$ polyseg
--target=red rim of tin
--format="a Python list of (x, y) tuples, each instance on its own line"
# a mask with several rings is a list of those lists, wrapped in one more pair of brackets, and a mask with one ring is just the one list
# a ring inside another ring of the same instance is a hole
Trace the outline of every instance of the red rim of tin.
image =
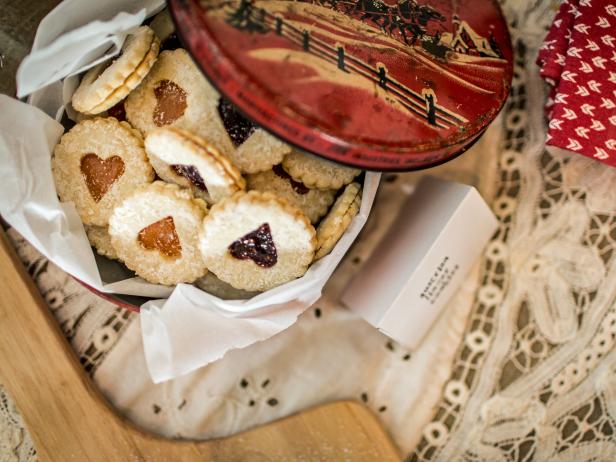
[[(181, 0), (169, 0), (169, 7), (180, 38), (204, 73), (216, 88), (250, 119), (283, 140), (301, 149), (337, 162), (368, 170), (391, 171), (417, 170), (435, 166), (452, 159), (470, 147), (485, 130), (504, 105), (510, 87), (512, 75), (512, 57), (510, 37), (499, 7), (494, 1), (481, 3), (485, 12), (473, 13), (480, 18), (490, 17), (490, 40), (480, 35), (467, 23), (448, 13), (447, 21), (456, 24), (457, 30), (477, 37), (475, 41), (484, 45), (483, 51), (498, 50), (499, 57), (471, 55), (448, 51), (447, 57), (453, 56), (460, 57), (461, 61), (433, 60), (441, 65), (463, 66), (469, 83), (447, 71), (444, 82), (457, 78), (457, 84), (478, 87), (471, 83), (472, 79), (486, 83), (487, 79), (470, 73), (469, 69), (477, 75), (477, 62), (488, 63), (495, 73), (497, 66), (501, 81), (487, 83), (496, 89), (489, 94), (466, 96), (466, 101), (478, 102), (477, 107), (473, 122), (438, 103), (431, 104), (432, 118), (438, 127), (440, 120), (464, 120), (464, 122), (452, 122), (447, 135), (439, 138), (427, 138), (420, 144), (409, 145), (398, 141), (376, 144), (323, 129), (310, 123), (305, 114), (300, 114), (289, 106), (280, 105), (280, 96), (273, 93), (231, 56), (228, 45), (221, 45), (220, 38), (226, 38), (226, 33), (237, 34), (229, 36), (257, 40), (266, 35), (246, 35), (245, 31), (236, 31), (223, 21), (214, 22), (208, 16), (206, 5), (213, 5), (213, 1)], [(430, 79), (425, 97), (438, 101), (432, 87), (439, 88)], [(391, 0), (360, 0), (374, 4), (388, 5)], [(430, 111), (426, 109), (422, 129), (429, 125)], [(450, 103), (451, 95), (437, 96)], [(406, 1), (424, 8), (412, 0), (400, 0), (399, 5)], [(476, 0), (461, 0), (455, 3), (468, 3)], [(450, 0), (431, 3), (450, 4)], [(490, 93), (484, 88), (479, 88), (479, 92)], [(304, 5), (313, 2), (292, 2)], [(432, 73), (439, 79), (440, 71)], [(426, 52), (420, 51), (425, 62)], [(417, 97), (417, 91), (411, 89), (412, 94)], [(273, 35), (271, 27), (266, 34)], [(415, 44), (412, 51), (420, 50)], [(219, 26), (227, 29), (213, 30)], [(373, 117), (371, 112), (364, 117)], [(425, 39), (421, 38), (422, 48)], [(263, 51), (257, 47), (252, 50)]]
[(77, 278), (73, 277), (75, 280), (87, 289), (94, 294), (107, 301), (121, 308), (123, 308), (136, 313), (140, 313), (140, 307), (128, 302), (123, 300), (114, 294), (110, 294), (102, 292), (89, 285)]

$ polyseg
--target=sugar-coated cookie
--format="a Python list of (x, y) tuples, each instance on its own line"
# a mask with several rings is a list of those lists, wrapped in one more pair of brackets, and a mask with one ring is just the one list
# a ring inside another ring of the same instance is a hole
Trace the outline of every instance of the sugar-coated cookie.
[(156, 128), (165, 127), (172, 127), (184, 129), (205, 139), (215, 146), (222, 153), (228, 155), (234, 148), (223, 126), (218, 113), (218, 93), (208, 82), (186, 51), (181, 49), (161, 52), (156, 63), (142, 84), (127, 97), (125, 104), (127, 120), (144, 134)]
[(184, 130), (173, 128), (159, 128), (148, 132), (145, 141), (145, 146), (148, 157), (158, 176), (165, 181), (175, 183), (185, 187), (189, 187), (197, 197), (201, 197), (210, 203), (215, 203), (245, 188), (245, 181), (236, 167), (212, 145), (205, 140)]
[(291, 147), (287, 144), (279, 140), (263, 130), (258, 128), (246, 141), (237, 148), (235, 152), (230, 156), (232, 161), (238, 166), (243, 173), (255, 173), (269, 170), (275, 165), (280, 164), (286, 155), (291, 152)]
[(328, 190), (310, 189), (303, 184), (292, 179), (284, 170), (280, 165), (276, 165), (273, 169), (268, 171), (246, 176), (247, 186), (249, 190), (256, 190), (264, 192), (270, 192), (285, 199), (300, 209), (314, 225), (320, 218), (325, 215), (334, 201), (337, 191), (332, 189)]
[(345, 189), (335, 202), (327, 216), (322, 220), (317, 229), (317, 251), (315, 259), (319, 259), (330, 253), (353, 219), (359, 211), (361, 200), (362, 187), (357, 183), (351, 183)]
[(322, 189), (337, 189), (351, 182), (361, 171), (353, 168), (347, 167), (307, 154), (298, 151), (294, 151), (283, 158), (282, 165), (286, 172), (294, 179), (303, 183), (308, 187)]
[(114, 210), (109, 222), (109, 231), (112, 245), (120, 259), (139, 276), (150, 282), (167, 285), (192, 282), (204, 275), (207, 271), (199, 250), (199, 228), (207, 210), (204, 201), (194, 198), (188, 190), (181, 189), (176, 185), (156, 181), (140, 188), (127, 198)]
[(110, 259), (117, 260), (118, 258), (117, 254), (111, 243), (111, 239), (107, 227), (93, 226), (85, 226), (86, 234), (91, 245), (96, 249), (98, 254), (106, 257)]
[(251, 191), (247, 193), (241, 192), (214, 205), (203, 223), (200, 240), (202, 254), (207, 267), (219, 278), (236, 288), (251, 291), (264, 291), (304, 275), (313, 258), (316, 245), (316, 231), (301, 211), (273, 194)]
[(243, 300), (251, 298), (259, 294), (261, 292), (251, 292), (235, 288), (229, 284), (222, 281), (211, 272), (208, 272), (204, 277), (197, 279), (194, 283), (197, 287), (206, 292), (219, 298), (226, 300)]
[(290, 146), (274, 137), (262, 129), (257, 127), (247, 119), (226, 99), (221, 97), (218, 104), (218, 113), (228, 136), (236, 149), (231, 151), (228, 155), (235, 165), (244, 173), (256, 173), (269, 170), (283, 160), (284, 156), (291, 152)]
[(59, 144), (55, 147), (52, 162), (52, 169), (57, 191), (61, 200), (65, 202), (73, 202), (84, 224), (106, 227), (113, 208), (117, 205), (138, 186), (153, 181), (154, 172), (147, 159), (141, 135), (126, 122), (120, 122), (113, 118), (96, 118), (78, 123), (69, 131), (62, 136)]
[(104, 62), (94, 67), (87, 72), (82, 79), (80, 85), (73, 95), (72, 100), (73, 107), (76, 111), (86, 114), (100, 114), (113, 106), (126, 97), (132, 90), (138, 86), (148, 73), (154, 64), (159, 51), (160, 41), (149, 27), (143, 25), (127, 38), (124, 44), (120, 55), (116, 60)]

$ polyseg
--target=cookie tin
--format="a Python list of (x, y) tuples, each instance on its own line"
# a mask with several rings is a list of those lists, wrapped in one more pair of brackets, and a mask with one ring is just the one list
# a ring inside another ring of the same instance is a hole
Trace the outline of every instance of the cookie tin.
[(334, 161), (365, 169), (388, 171), (416, 170), (440, 164), (460, 154), (476, 140), (500, 111), (509, 92), (512, 74), (512, 49), (506, 24), (495, 0), (256, 0), (169, 0), (169, 6), (181, 39), (210, 81), (249, 119), (296, 147)]

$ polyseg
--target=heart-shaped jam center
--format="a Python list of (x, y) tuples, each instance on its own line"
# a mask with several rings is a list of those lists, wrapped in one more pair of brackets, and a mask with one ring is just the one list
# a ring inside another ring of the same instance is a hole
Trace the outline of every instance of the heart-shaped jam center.
[(173, 216), (169, 216), (147, 226), (140, 231), (137, 238), (140, 244), (147, 250), (157, 250), (163, 255), (170, 258), (176, 258), (181, 256), (182, 247), (175, 227)]
[(278, 165), (274, 166), (273, 169), (274, 173), (281, 178), (288, 180), (293, 190), (298, 194), (303, 195), (307, 194), (310, 190), (303, 183), (295, 181), (282, 167), (279, 163)]
[(196, 187), (203, 191), (207, 192), (207, 188), (202, 177), (196, 167), (192, 165), (172, 164), (170, 167), (174, 173), (185, 178), (189, 181)]
[(97, 155), (93, 153), (88, 153), (81, 158), (80, 165), (80, 169), (89, 191), (94, 201), (98, 203), (104, 196), (113, 184), (125, 172), (125, 165), (123, 160), (118, 156), (113, 156), (103, 160)]
[(218, 111), (224, 126), (229, 136), (236, 147), (245, 142), (246, 140), (256, 129), (253, 123), (244, 117), (236, 109), (229, 101), (221, 97), (218, 106)]
[(153, 114), (153, 121), (157, 127), (161, 127), (172, 123), (184, 115), (187, 105), (187, 96), (186, 91), (175, 83), (166, 79), (164, 79), (158, 82), (154, 89), (154, 93), (157, 101)]
[(257, 229), (245, 235), (232, 243), (228, 248), (231, 254), (235, 258), (244, 260), (250, 259), (259, 266), (266, 268), (273, 267), (277, 262), (277, 251), (272, 237), (270, 228), (268, 223), (264, 223)]

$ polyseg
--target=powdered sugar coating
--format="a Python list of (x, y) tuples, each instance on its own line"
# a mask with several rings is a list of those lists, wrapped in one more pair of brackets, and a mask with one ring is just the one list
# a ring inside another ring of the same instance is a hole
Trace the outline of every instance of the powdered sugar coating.
[[(113, 208), (117, 205), (138, 186), (153, 181), (154, 172), (147, 159), (141, 136), (125, 122), (119, 122), (114, 118), (97, 118), (80, 122), (62, 136), (59, 144), (55, 147), (52, 162), (52, 170), (58, 194), (62, 202), (73, 202), (84, 224), (106, 227)], [(81, 169), (81, 159), (88, 154), (94, 154), (103, 160), (116, 156), (121, 158), (124, 164), (124, 172), (110, 187), (98, 202), (92, 197)]]
[(218, 114), (217, 107), (219, 95), (196, 66), (184, 48), (161, 52), (155, 65), (139, 87), (128, 96), (125, 103), (127, 117), (128, 121), (145, 134), (158, 127), (154, 121), (155, 112), (158, 102), (155, 93), (157, 86), (164, 80), (172, 82), (186, 93), (186, 107), (182, 115), (165, 126), (184, 129), (205, 139), (216, 147), (221, 153), (228, 155), (234, 148), (226, 132)]
[(294, 150), (283, 159), (282, 163), (283, 169), (296, 180), (302, 182), (308, 187), (320, 189), (338, 189), (347, 184), (352, 182), (355, 177), (361, 173), (361, 170), (343, 166), (317, 157)]
[(317, 229), (317, 251), (315, 259), (319, 259), (330, 253), (353, 219), (359, 211), (361, 203), (361, 197), (362, 187), (357, 183), (352, 183), (347, 186), (343, 192), (338, 198), (328, 214), (321, 222)]
[(246, 176), (248, 189), (264, 192), (270, 192), (287, 200), (288, 202), (297, 207), (304, 213), (313, 224), (317, 222), (321, 217), (325, 215), (334, 201), (336, 190), (326, 190), (310, 189), (306, 188), (305, 194), (298, 193), (293, 187), (290, 178), (283, 178), (272, 170), (263, 172)]
[[(158, 181), (140, 188), (122, 202), (114, 211), (109, 222), (109, 231), (112, 245), (121, 260), (141, 277), (150, 282), (167, 285), (174, 285), (180, 283), (189, 283), (204, 275), (207, 271), (199, 250), (198, 231), (207, 210), (204, 202), (193, 198), (189, 191), (180, 189), (178, 186)], [(138, 242), (138, 235), (145, 227), (171, 216), (181, 247), (181, 255), (176, 258), (165, 257), (159, 250), (147, 250)]]
[[(146, 136), (145, 143), (146, 151), (149, 159), (159, 177), (166, 181), (178, 184), (191, 189), (195, 196), (200, 197), (211, 203), (215, 203), (245, 188), (245, 181), (236, 167), (222, 154), (215, 148), (203, 139), (191, 134), (186, 131), (174, 128), (160, 128), (152, 131)], [(178, 175), (170, 166), (179, 165), (193, 166), (198, 172), (205, 184), (207, 192), (202, 190), (182, 175)]]
[(238, 146), (239, 147), (228, 155), (235, 165), (245, 174), (256, 173), (269, 170), (275, 165), (281, 163), (285, 156), (291, 152), (291, 147), (287, 144), (279, 140), (260, 128), (257, 128), (248, 138), (245, 142)]
[[(301, 211), (273, 194), (253, 191), (246, 193), (241, 192), (214, 205), (203, 223), (200, 239), (200, 246), (206, 266), (219, 278), (236, 288), (251, 291), (264, 291), (294, 279), (303, 275), (312, 261), (316, 245), (316, 231)], [(274, 266), (267, 268), (258, 265), (250, 259), (237, 259), (230, 254), (229, 247), (234, 241), (254, 231), (266, 222), (269, 226), (277, 254), (277, 261)]]

